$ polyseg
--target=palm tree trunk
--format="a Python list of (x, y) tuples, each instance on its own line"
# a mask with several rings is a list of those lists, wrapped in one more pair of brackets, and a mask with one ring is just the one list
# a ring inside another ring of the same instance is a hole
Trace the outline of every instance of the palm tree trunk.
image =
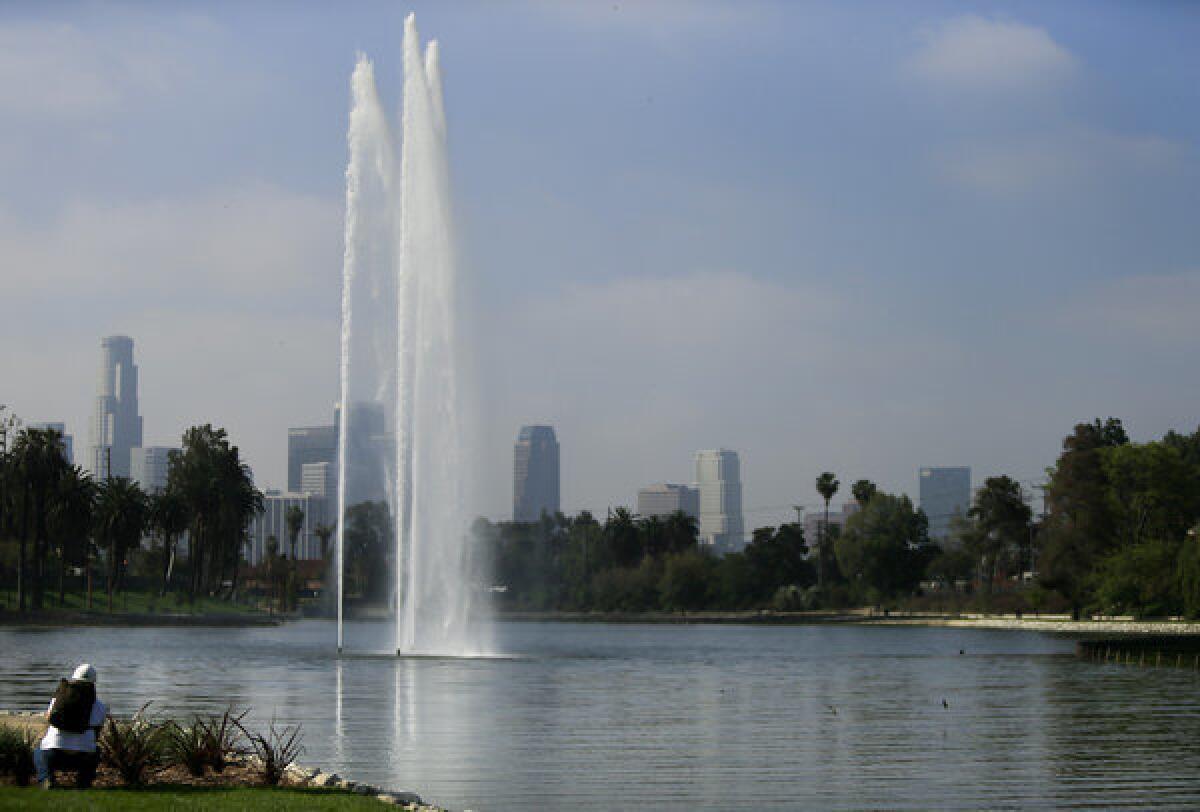
[(66, 543), (65, 536), (60, 545), (59, 555), (60, 559), (59, 564), (59, 576), (58, 580), (59, 594), (59, 608), (65, 606), (65, 583), (67, 566), (66, 563)]
[(160, 592), (160, 597), (164, 597), (168, 589), (169, 574), (174, 544), (164, 533), (163, 542), (162, 581)]
[(18, 547), (17, 588), (18, 598), (17, 597), (19, 611), (24, 612), (27, 607), (27, 594), (28, 590), (27, 575), (27, 541), (29, 533), (29, 499), (27, 490), (23, 490), (22, 499), (22, 527)]

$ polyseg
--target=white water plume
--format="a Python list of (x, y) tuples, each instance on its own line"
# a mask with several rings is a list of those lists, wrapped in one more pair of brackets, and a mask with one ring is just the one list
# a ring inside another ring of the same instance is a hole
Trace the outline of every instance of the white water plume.
[[(487, 624), (479, 621), (475, 599), (481, 587), (469, 554), (471, 432), (460, 330), (463, 318), (454, 245), (442, 86), (437, 44), (431, 41), (423, 54), (412, 14), (405, 21), (403, 41), (403, 99), (399, 160), (379, 99), (370, 62), (361, 57), (352, 79), (342, 316), (342, 342), (338, 472), (338, 584), (344, 584), (345, 545), (360, 545), (378, 528), (379, 504), (385, 501), (394, 539), (395, 650), (404, 654), (473, 655), (488, 654)], [(341, 611), (345, 590), (339, 585), (339, 650), (342, 646)], [(369, 572), (359, 578), (369, 584), (378, 573)]]

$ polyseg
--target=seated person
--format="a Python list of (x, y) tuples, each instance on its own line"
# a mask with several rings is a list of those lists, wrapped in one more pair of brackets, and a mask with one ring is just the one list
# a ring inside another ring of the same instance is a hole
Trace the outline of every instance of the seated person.
[(46, 713), (50, 725), (34, 755), (38, 781), (47, 789), (53, 786), (56, 770), (72, 770), (76, 772), (76, 783), (79, 788), (89, 788), (94, 779), (98, 763), (96, 737), (108, 714), (108, 709), (96, 696), (96, 671), (90, 664), (82, 664), (76, 668), (70, 680), (61, 680)]

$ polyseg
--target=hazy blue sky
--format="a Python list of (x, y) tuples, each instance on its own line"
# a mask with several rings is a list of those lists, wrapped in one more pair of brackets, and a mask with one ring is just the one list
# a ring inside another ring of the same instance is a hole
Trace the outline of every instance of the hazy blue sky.
[(1181, 3), (372, 3), (6, 3), (0, 7), (0, 252), (5, 306), (0, 325), (0, 399), (28, 420), (66, 419), (82, 458), (103, 333), (134, 336), (148, 443), (169, 444), (197, 420), (226, 425), (266, 487), (284, 484), (287, 426), (329, 421), (335, 393), (348, 77), (359, 49), (374, 58), (386, 98), (397, 103), (401, 18), (415, 8), (422, 35), (441, 40), (462, 250), (479, 304), (487, 416), (487, 512), (504, 516), (511, 500), (511, 444), (521, 422), (553, 422), (562, 441), (564, 508), (631, 504), (639, 484), (690, 480), (692, 451), (721, 445), (741, 451), (749, 527), (788, 515), (771, 507), (818, 500), (811, 482), (824, 468), (914, 494), (919, 464), (970, 464), (977, 480), (996, 472), (1036, 481), (1074, 422), (1096, 416), (1122, 416), (1137, 440), (1200, 423), (1200, 48), (1200, 6)]

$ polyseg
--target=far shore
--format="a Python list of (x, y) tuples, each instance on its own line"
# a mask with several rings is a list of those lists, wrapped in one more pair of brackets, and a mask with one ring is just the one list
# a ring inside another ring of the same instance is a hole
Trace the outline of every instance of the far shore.
[(211, 614), (167, 613), (118, 613), (50, 610), (37, 612), (0, 611), (0, 627), (65, 627), (88, 626), (123, 627), (269, 627), (279, 625), (284, 619), (276, 616), (259, 615), (245, 613)]
[(731, 624), (794, 625), (839, 624), (875, 626), (913, 626), (1036, 631), (1068, 635), (1171, 635), (1200, 636), (1200, 622), (1166, 619), (1109, 618), (1074, 620), (1068, 615), (1049, 614), (1017, 616), (1013, 614), (882, 612), (868, 608), (838, 611), (785, 612), (765, 610), (673, 612), (637, 612), (625, 613), (546, 611), (500, 611), (496, 618), (503, 621), (580, 622), (644, 624)]

